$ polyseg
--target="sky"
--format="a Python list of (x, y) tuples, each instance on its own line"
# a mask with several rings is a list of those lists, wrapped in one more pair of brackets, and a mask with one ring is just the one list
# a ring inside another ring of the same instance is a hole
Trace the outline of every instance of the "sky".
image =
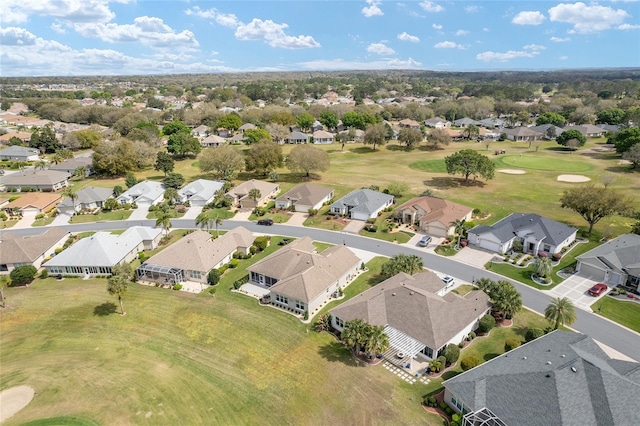
[(49, 76), (251, 72), (409, 69), (442, 71), (533, 70), (640, 66), (640, 0), (577, 2), (467, 0), (463, 1), (296, 0), (224, 1), (161, 0), (0, 0), (0, 76)]

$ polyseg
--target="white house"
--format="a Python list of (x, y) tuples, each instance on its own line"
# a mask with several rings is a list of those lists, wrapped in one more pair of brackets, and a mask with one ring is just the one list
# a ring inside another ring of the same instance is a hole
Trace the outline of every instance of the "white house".
[(333, 134), (324, 130), (317, 130), (315, 131), (314, 131), (312, 136), (314, 145), (315, 144), (330, 144), (334, 143), (335, 138)]
[(16, 145), (13, 145), (1, 150), (0, 151), (0, 160), (27, 161), (35, 161), (39, 160), (39, 156), (40, 152), (38, 149), (25, 147)]
[(353, 191), (331, 204), (330, 212), (334, 214), (338, 214), (350, 217), (352, 219), (361, 220), (365, 221), (369, 219), (376, 218), (381, 211), (393, 204), (394, 200), (394, 196), (367, 189), (362, 189)]
[(146, 207), (157, 204), (163, 201), (165, 189), (163, 184), (160, 182), (150, 181), (146, 180), (138, 183), (117, 197), (118, 202), (122, 204), (126, 204), (135, 202), (137, 205)]
[(213, 201), (216, 192), (224, 188), (224, 182), (222, 181), (199, 179), (188, 184), (179, 190), (178, 192), (181, 202), (189, 202), (191, 206), (203, 206)]

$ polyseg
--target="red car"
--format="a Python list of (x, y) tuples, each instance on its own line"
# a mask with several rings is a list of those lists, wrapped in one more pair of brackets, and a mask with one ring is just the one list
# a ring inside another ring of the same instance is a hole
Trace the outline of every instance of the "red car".
[(596, 297), (600, 295), (608, 289), (607, 285), (602, 283), (598, 283), (589, 289), (588, 293), (592, 296)]

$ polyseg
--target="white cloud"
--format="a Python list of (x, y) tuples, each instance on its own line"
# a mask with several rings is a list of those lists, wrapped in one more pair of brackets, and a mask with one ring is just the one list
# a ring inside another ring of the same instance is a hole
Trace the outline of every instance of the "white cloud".
[(408, 34), (407, 32), (403, 32), (403, 33), (397, 35), (398, 40), (413, 42), (413, 43), (417, 43), (420, 41), (419, 37), (412, 35)]
[(444, 41), (438, 43), (434, 45), (434, 48), (445, 49), (453, 49), (455, 48), (460, 49), (464, 49), (465, 47), (452, 41)]
[(395, 51), (391, 48), (382, 43), (373, 43), (368, 46), (366, 50), (370, 53), (374, 53), (380, 55), (391, 55), (395, 53)]
[(519, 13), (512, 19), (512, 23), (520, 25), (539, 25), (543, 23), (546, 18), (541, 12), (537, 11), (524, 11)]
[(34, 16), (44, 16), (70, 22), (86, 23), (91, 22), (109, 22), (115, 17), (115, 13), (109, 8), (109, 3), (128, 3), (132, 0), (3, 0), (0, 3), (0, 13), (4, 23), (23, 23), (28, 21), (29, 17)]
[(444, 8), (440, 5), (432, 1), (425, 0), (425, 1), (420, 2), (419, 4), (423, 10), (428, 11), (426, 12), (436, 13), (444, 11)]
[(55, 22), (51, 24), (50, 27), (53, 31), (59, 34), (65, 34), (66, 32), (66, 31), (60, 23), (56, 22)]
[(557, 59), (562, 60), (567, 60), (568, 58), (568, 56), (561, 56)]
[(9, 27), (5, 28), (0, 28), (0, 45), (7, 46), (18, 46), (33, 45), (36, 43), (37, 37), (33, 34), (27, 30), (23, 28), (13, 27)]
[(217, 9), (213, 8), (205, 10), (200, 9), (197, 5), (196, 7), (190, 8), (185, 10), (184, 13), (189, 16), (196, 16), (207, 19), (212, 19), (219, 24), (226, 27), (232, 28), (236, 28), (241, 23), (238, 19), (235, 14), (225, 14), (218, 11)]
[(624, 20), (630, 16), (627, 12), (621, 9), (615, 10), (608, 6), (592, 5), (588, 6), (584, 3), (578, 2), (574, 4), (559, 4), (547, 10), (551, 21), (573, 24), (573, 29), (569, 32), (576, 33), (588, 33), (606, 30), (622, 24)]
[(236, 28), (235, 37), (239, 40), (264, 40), (269, 46), (288, 49), (316, 48), (321, 46), (318, 42), (314, 40), (312, 36), (292, 36), (286, 35), (284, 31), (288, 26), (286, 23), (278, 24), (270, 20), (264, 21), (260, 19), (254, 18), (249, 24), (241, 24)]
[(145, 16), (134, 18), (133, 24), (102, 23), (91, 23), (93, 24), (81, 23), (71, 24), (70, 26), (82, 36), (96, 38), (109, 43), (127, 43), (138, 42), (153, 48), (197, 48), (199, 44), (192, 32), (188, 30), (184, 30), (180, 32), (175, 31), (160, 18)]
[(465, 30), (460, 30), (456, 31), (455, 35), (457, 36), (461, 36), (469, 34), (469, 31)]
[(432, 24), (432, 28), (437, 29), (435, 30), (440, 30), (444, 27), (442, 25), (438, 24), (434, 24), (436, 23)]
[(464, 9), (466, 13), (475, 13), (479, 11), (480, 9), (480, 7), (476, 5), (468, 5), (470, 6), (466, 6)]
[(366, 62), (354, 60), (353, 61), (340, 59), (326, 60), (317, 60), (302, 62), (296, 64), (304, 69), (317, 70), (353, 70), (374, 69), (378, 70), (391, 69), (421, 69), (421, 63), (416, 61), (412, 57), (405, 60), (394, 58)]
[(366, 0), (366, 3), (370, 6), (366, 6), (362, 8), (361, 13), (366, 17), (381, 16), (385, 13), (379, 8), (380, 1), (374, 0)]
[(635, 30), (640, 29), (640, 25), (624, 24), (617, 26), (617, 29), (622, 30)]
[(537, 51), (515, 51), (511, 50), (506, 52), (498, 52), (488, 51), (480, 53), (476, 55), (476, 59), (486, 62), (490, 62), (494, 61), (503, 62), (518, 58), (532, 58), (538, 55), (540, 53)]
[(531, 45), (527, 45), (523, 46), (524, 49), (529, 50), (537, 51), (541, 50), (545, 50), (546, 48), (545, 46), (533, 44), (529, 44)]
[(483, 30), (483, 32), (490, 32), (490, 29), (486, 27), (484, 27)]
[(567, 37), (568, 38), (563, 38), (552, 36), (550, 39), (550, 41), (558, 43), (565, 42), (567, 42), (571, 40), (571, 38)]

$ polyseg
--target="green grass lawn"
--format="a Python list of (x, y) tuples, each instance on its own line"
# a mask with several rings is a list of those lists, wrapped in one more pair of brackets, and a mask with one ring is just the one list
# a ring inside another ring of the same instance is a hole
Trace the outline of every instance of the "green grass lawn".
[(251, 221), (256, 221), (260, 219), (264, 219), (268, 218), (272, 219), (276, 223), (285, 223), (293, 216), (284, 212), (278, 211), (272, 213), (267, 213), (262, 216), (258, 216), (252, 213), (248, 219)]
[(52, 215), (48, 215), (44, 217), (43, 218), (34, 220), (34, 221), (31, 226), (35, 227), (46, 226), (51, 224), (55, 219), (56, 218)]
[[(186, 211), (181, 213), (176, 211), (174, 208), (169, 211), (171, 215), (172, 220), (173, 219), (177, 219), (182, 217), (185, 215)], [(148, 219), (157, 219), (157, 215), (158, 211), (154, 211), (150, 211), (146, 217)]]
[(106, 221), (125, 220), (129, 218), (133, 212), (132, 210), (123, 210), (118, 210), (103, 212), (101, 212), (98, 214), (75, 215), (71, 217), (69, 223), (73, 224), (95, 222), (102, 221)]
[(375, 224), (377, 228), (375, 232), (368, 231), (363, 228), (359, 233), (361, 235), (382, 240), (391, 242), (404, 243), (408, 242), (414, 234), (414, 233), (402, 230), (396, 228), (389, 231), (388, 226), (392, 224), (391, 219), (394, 213), (389, 211), (388, 213), (384, 213), (377, 218)]
[(563, 158), (553, 158), (538, 156), (532, 154), (523, 156), (509, 155), (497, 156), (494, 160), (496, 168), (515, 168), (570, 173), (585, 172), (593, 170), (594, 166), (579, 160), (570, 160)]
[[(438, 417), (425, 412), (419, 404), (428, 387), (421, 384), (408, 385), (381, 367), (363, 367), (353, 360), (346, 349), (330, 335), (315, 333), (292, 316), (267, 307), (260, 307), (255, 299), (229, 291), (230, 284), (244, 268), (237, 268), (226, 273), (215, 294), (197, 295), (132, 284), (123, 298), (127, 316), (117, 315), (117, 299), (106, 292), (106, 280), (56, 279), (37, 280), (28, 288), (10, 288), (5, 291), (9, 306), (0, 311), (2, 324), (0, 361), (2, 366), (0, 390), (24, 383), (33, 386), (38, 395), (29, 405), (7, 421), (7, 426), (35, 421), (39, 424), (200, 424), (205, 417), (210, 424), (442, 424)], [(246, 262), (258, 261), (258, 255)]]
[(336, 217), (332, 215), (326, 215), (317, 214), (317, 215), (310, 217), (306, 219), (303, 225), (309, 227), (331, 230), (338, 231), (342, 230), (346, 225), (346, 224), (336, 219)]
[(637, 332), (640, 332), (640, 304), (636, 302), (617, 300), (611, 297), (605, 296), (592, 305), (591, 304), (591, 309), (596, 313), (625, 326)]

